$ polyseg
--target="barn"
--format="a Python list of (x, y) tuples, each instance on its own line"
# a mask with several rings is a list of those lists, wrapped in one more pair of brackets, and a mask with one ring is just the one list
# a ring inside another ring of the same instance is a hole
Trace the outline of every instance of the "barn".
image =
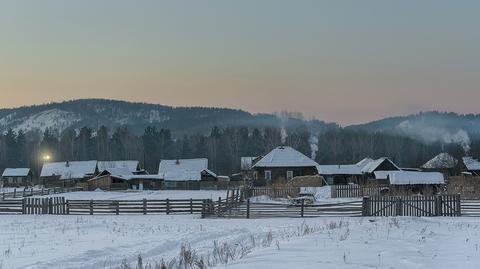
[(445, 178), (443, 174), (439, 172), (423, 172), (401, 171), (378, 171), (374, 172), (376, 179), (383, 179), (387, 181), (390, 186), (391, 190), (395, 193), (400, 194), (427, 194), (431, 195), (439, 192), (441, 187), (445, 184)]
[(187, 159), (167, 160), (163, 160), (160, 162), (158, 175), (164, 180), (164, 185), (165, 189), (207, 189), (216, 188), (217, 176), (215, 173), (208, 169), (208, 159), (202, 158), (197, 159)]
[(5, 187), (21, 187), (32, 186), (33, 181), (32, 183), (33, 176), (31, 170), (28, 168), (6, 168), (3, 173), (1, 179), (1, 185)]
[(363, 174), (360, 167), (355, 164), (349, 164), (345, 165), (344, 164), (340, 165), (321, 165), (317, 166), (318, 173), (325, 178), (326, 181), (329, 185), (346, 184), (352, 183), (359, 184), (362, 182)]
[(103, 171), (93, 178), (88, 181), (88, 186), (89, 190), (94, 190), (98, 189), (107, 190), (124, 190), (128, 189), (147, 190), (158, 190), (163, 188), (163, 178), (158, 175), (138, 175), (133, 173), (129, 168), (125, 167), (120, 167), (118, 168), (109, 168)]
[(318, 163), (291, 147), (285, 146), (281, 146), (274, 149), (264, 157), (262, 158), (252, 166), (254, 173), (253, 179), (254, 184), (259, 186), (280, 184), (283, 185), (295, 177), (302, 176), (312, 176), (318, 174), (317, 169)]

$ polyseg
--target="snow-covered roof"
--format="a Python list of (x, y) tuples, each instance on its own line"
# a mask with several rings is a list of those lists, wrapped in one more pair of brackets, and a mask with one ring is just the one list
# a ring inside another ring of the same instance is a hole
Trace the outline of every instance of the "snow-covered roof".
[(480, 161), (474, 158), (470, 157), (464, 157), (463, 160), (464, 163), (467, 168), (468, 171), (476, 171), (480, 170)]
[(79, 179), (87, 177), (87, 176), (95, 174), (97, 166), (97, 161), (72, 161), (70, 162), (59, 162), (45, 163), (42, 168), (40, 177), (60, 176), (60, 179), (64, 180), (69, 179)]
[(319, 163), (317, 163), (308, 157), (296, 150), (290, 147), (285, 146), (281, 146), (276, 148), (269, 153), (255, 164), (253, 167), (317, 167)]
[[(118, 168), (110, 168), (105, 170), (101, 172), (98, 176), (99, 177), (106, 176), (104, 175), (109, 174), (113, 177), (114, 177), (128, 181), (128, 180), (139, 179), (140, 179), (163, 180), (163, 176), (159, 175), (136, 175), (129, 170), (129, 169), (125, 167), (122, 167)], [(96, 179), (94, 178), (95, 179), (90, 179), (92, 180)]]
[(133, 160), (123, 160), (121, 161), (98, 161), (98, 167), (99, 171), (103, 171), (106, 170), (113, 168), (127, 168), (129, 171), (134, 172), (138, 171), (139, 161)]
[(374, 173), (376, 179), (389, 179), (391, 185), (417, 185), (438, 184), (444, 184), (445, 182), (443, 174), (438, 172), (423, 172), (401, 171), (376, 171)]
[(383, 162), (387, 161), (391, 163), (396, 169), (401, 170), (398, 166), (394, 164), (391, 160), (385, 157), (383, 157), (376, 160), (372, 160), (369, 162), (362, 163), (362, 165), (365, 164), (361, 169), (362, 173), (373, 173)]
[(367, 157), (368, 158), (365, 158), (360, 161), (356, 164), (359, 168), (360, 166), (360, 169), (364, 168), (367, 164), (370, 164), (368, 163), (375, 161), (371, 158)]
[(318, 165), (317, 168), (319, 174), (322, 175), (362, 175), (362, 173), (360, 167), (355, 164), (351, 164), (349, 165)]
[(208, 159), (202, 158), (200, 159), (190, 159), (168, 160), (162, 160), (160, 163), (159, 170), (158, 174), (166, 181), (200, 181), (202, 173), (206, 173), (216, 177), (216, 174), (208, 169)]
[(30, 171), (30, 169), (28, 168), (6, 168), (3, 173), (2, 176), (3, 177), (26, 177), (29, 175)]
[(454, 158), (454, 157), (447, 153), (441, 153), (436, 156), (427, 162), (422, 166), (422, 168), (427, 169), (450, 169), (455, 168), (458, 163), (458, 160)]

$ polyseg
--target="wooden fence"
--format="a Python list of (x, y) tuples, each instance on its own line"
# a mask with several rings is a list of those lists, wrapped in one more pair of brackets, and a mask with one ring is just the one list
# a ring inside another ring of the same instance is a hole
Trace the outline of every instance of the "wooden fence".
[(363, 200), (362, 216), (420, 216), (461, 216), (462, 213), (460, 195), (439, 195), (437, 196), (377, 196), (365, 197)]
[(461, 202), (461, 210), (462, 216), (471, 217), (480, 217), (480, 200), (476, 199), (475, 200), (471, 199), (462, 199)]
[(259, 196), (268, 196), (272, 198), (283, 198), (296, 197), (298, 196), (300, 192), (300, 188), (298, 187), (275, 188), (267, 187), (255, 187), (253, 188), (245, 188), (244, 190), (245, 194), (245, 198), (249, 198)]
[(83, 188), (75, 187), (69, 188), (58, 187), (54, 188), (42, 189), (37, 190), (31, 189), (24, 189), (18, 192), (15, 188), (13, 192), (2, 192), (0, 196), (0, 201), (10, 199), (18, 199), (26, 197), (39, 196), (43, 196), (47, 195), (65, 193), (70, 192), (83, 191)]
[(23, 201), (20, 199), (17, 199), (13, 200), (0, 200), (0, 214), (21, 214), (24, 212), (22, 211)]
[(22, 201), (22, 214), (49, 214), (62, 215), (66, 213), (65, 204), (65, 197), (51, 197), (49, 198), (24, 198)]
[(233, 207), (229, 207), (222, 211), (216, 211), (206, 212), (209, 214), (204, 214), (204, 217), (215, 217), (238, 218), (245, 218), (249, 219), (254, 218), (301, 218), (324, 217), (332, 216), (339, 217), (357, 217), (362, 216), (362, 201), (355, 202), (331, 204), (311, 205), (307, 205), (304, 203), (297, 205), (292, 205), (276, 203), (253, 203), (248, 199), (246, 202), (237, 204)]
[(354, 198), (368, 196), (375, 196), (380, 195), (382, 191), (387, 187), (385, 186), (371, 186), (349, 185), (332, 185), (331, 188), (331, 198)]

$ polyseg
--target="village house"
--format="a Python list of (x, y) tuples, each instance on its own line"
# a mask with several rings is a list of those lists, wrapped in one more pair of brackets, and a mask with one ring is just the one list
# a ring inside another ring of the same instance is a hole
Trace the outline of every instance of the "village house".
[(167, 160), (163, 160), (160, 162), (158, 175), (163, 178), (165, 189), (195, 189), (193, 190), (216, 188), (217, 176), (215, 173), (208, 169), (208, 159), (201, 158), (199, 159), (187, 159)]
[(94, 177), (98, 174), (97, 161), (93, 160), (94, 161), (71, 161), (59, 162), (45, 163), (42, 168), (40, 176), (40, 180), (43, 185), (49, 187), (61, 186), (63, 187), (70, 186), (74, 186), (78, 183), (85, 183), (90, 179)]
[(447, 153), (441, 153), (436, 156), (427, 162), (421, 167), (423, 171), (432, 172), (439, 172), (443, 174), (448, 177), (449, 176), (453, 176), (458, 175), (462, 172), (467, 171), (462, 162), (460, 162), (454, 157)]
[(253, 174), (254, 184), (257, 185), (286, 184), (287, 182), (295, 177), (302, 176), (312, 176), (318, 174), (317, 169), (318, 163), (303, 154), (292, 148), (287, 146), (281, 146), (274, 149), (264, 157), (259, 160), (252, 167), (254, 172)]
[(23, 187), (32, 186), (33, 175), (32, 174), (31, 170), (28, 168), (6, 168), (2, 174), (0, 186), (7, 187)]
[(463, 164), (465, 165), (466, 169), (467, 172), (474, 176), (480, 176), (480, 162), (479, 160), (472, 157), (464, 157), (463, 160)]

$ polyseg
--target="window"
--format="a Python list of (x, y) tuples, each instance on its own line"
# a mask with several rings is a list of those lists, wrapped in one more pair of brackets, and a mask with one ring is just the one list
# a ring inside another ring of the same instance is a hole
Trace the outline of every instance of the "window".
[(287, 180), (291, 180), (293, 177), (293, 171), (287, 171)]
[(270, 170), (266, 170), (265, 173), (265, 180), (267, 180), (271, 181), (272, 179), (272, 174)]

